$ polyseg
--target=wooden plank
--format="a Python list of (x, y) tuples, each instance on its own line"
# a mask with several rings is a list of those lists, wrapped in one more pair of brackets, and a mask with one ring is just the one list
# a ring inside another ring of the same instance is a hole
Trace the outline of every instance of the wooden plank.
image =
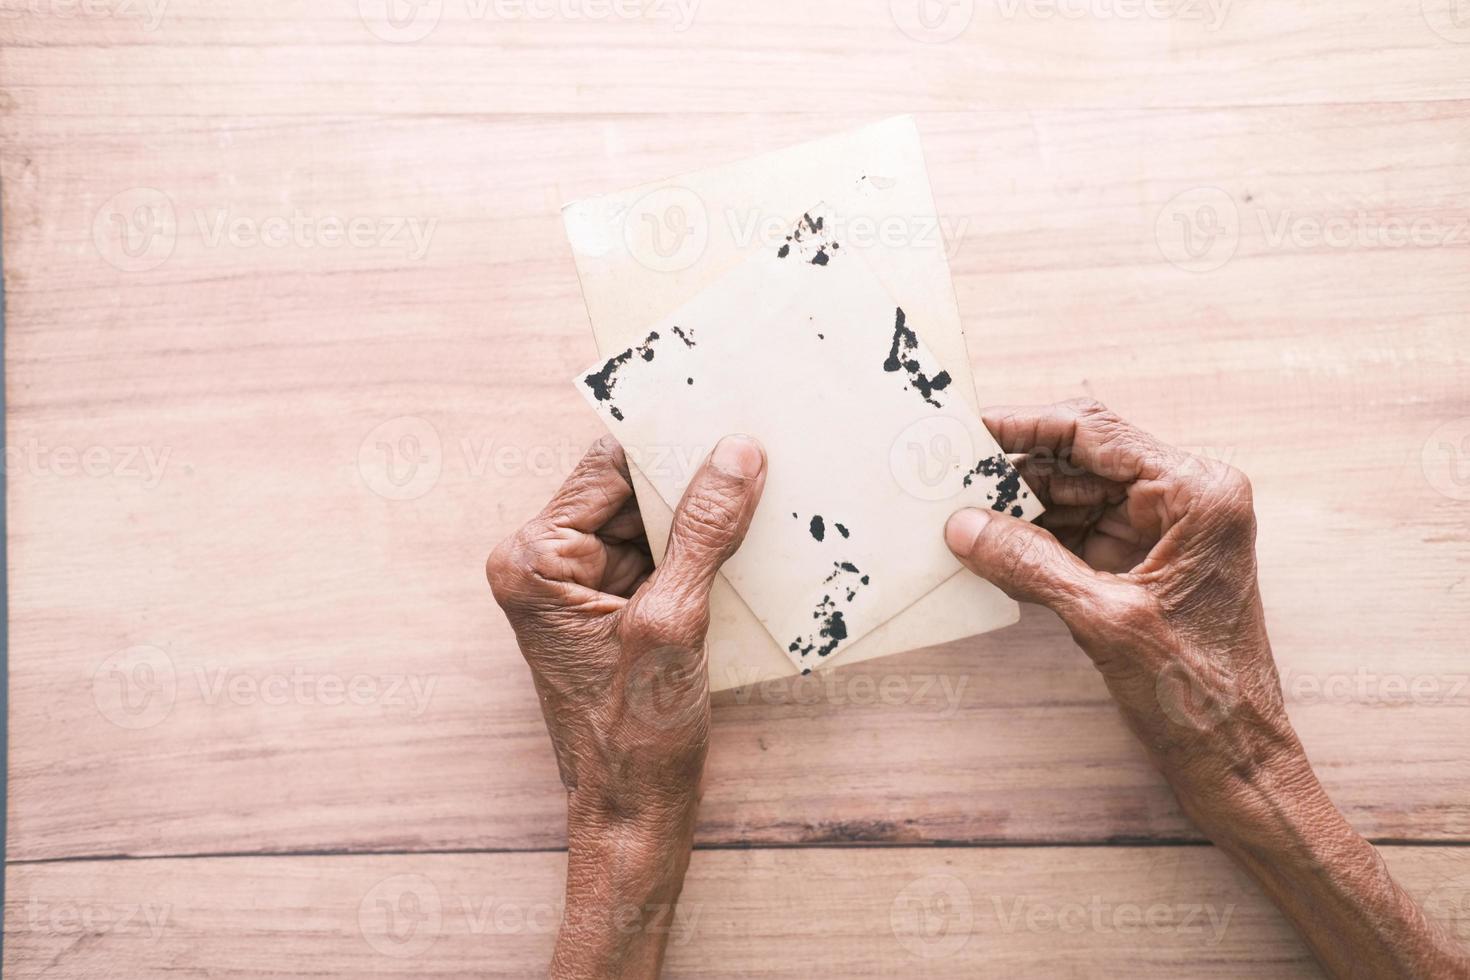
[[(799, 139), (858, 116), (429, 119), (41, 117), (24, 108), (0, 121), (6, 256), (12, 703), (10, 846), (12, 857), (359, 849), (551, 847), (562, 843), (562, 797), (530, 682), (479, 572), (485, 552), (543, 501), (598, 429), (565, 380), (593, 351), (556, 210), (561, 200)], [(1466, 103), (1187, 111), (935, 114), (920, 119), (985, 402), (1096, 395), (1168, 440), (1228, 457), (1257, 481), (1264, 590), (1295, 719), (1330, 788), (1360, 829), (1379, 838), (1470, 840), (1463, 628), (1470, 606), (1463, 491), (1452, 468), (1470, 409), (1470, 362), (1462, 340), (1470, 293), (1462, 189), (1470, 184)], [(1086, 841), (1193, 834), (1121, 725), (1095, 674), (1050, 615), (1032, 611), (1017, 628), (988, 638), (839, 672), (834, 687), (762, 688), (720, 698), (700, 839), (709, 843), (849, 840)], [(437, 221), (427, 250), (415, 259), (403, 240), (326, 248), (292, 237), (280, 248), (211, 236), (222, 216), (255, 230), (300, 211), (318, 231), (324, 218)], [(1239, 218), (1230, 261), (1208, 272), (1181, 269), (1177, 222), (1221, 201)], [(1312, 221), (1427, 221), (1438, 246), (1311, 245)], [(148, 198), (134, 187), (165, 193), (178, 219), (170, 253), (127, 256), (112, 233)], [(44, 80), (7, 51), (6, 85)]]
[[(696, 853), (671, 932), (667, 978), (807, 977), (978, 977), (1308, 978), (1321, 975), (1287, 924), (1243, 876), (1211, 847), (1066, 849), (818, 849)], [(119, 861), (11, 866), (4, 917), (6, 974), (84, 980), (99, 976), (253, 978), (522, 978), (543, 972), (562, 909), (563, 854), (501, 854)], [(1470, 851), (1461, 848), (1385, 848), (1390, 869), (1450, 928), (1470, 939)]]
[(323, 5), (306, 0), (221, 4), (200, 0), (6, 0), (1, 67), (11, 104), (23, 111), (64, 116), (160, 115), (201, 118), (266, 114), (363, 113), (379, 116), (779, 111), (885, 113), (983, 108), (1048, 108), (1393, 102), (1470, 97), (1464, 62), (1470, 27), (1451, 0), (1304, 0), (1286, 7), (1253, 0), (1011, 0), (922, 5), (916, 0), (863, 3), (821, 0), (796, 5), (717, 0), (439, 0), (399, 7), (400, 24), (387, 21), (385, 0)]

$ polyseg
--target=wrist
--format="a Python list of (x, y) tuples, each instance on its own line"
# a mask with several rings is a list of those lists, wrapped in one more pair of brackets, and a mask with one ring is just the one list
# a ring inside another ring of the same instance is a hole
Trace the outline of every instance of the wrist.
[(553, 980), (657, 978), (670, 932), (675, 923), (675, 910), (691, 854), (695, 811), (694, 800), (673, 802), (656, 808), (642, 808), (635, 814), (618, 813), (601, 798), (578, 791), (570, 796), (568, 814), (568, 854), (566, 906), (553, 961)]
[(1168, 777), (1184, 811), (1217, 846), (1234, 854), (1259, 853), (1285, 859), (1298, 854), (1308, 860), (1313, 843), (1357, 837), (1319, 782), (1299, 741), (1283, 715), (1270, 733), (1255, 739), (1222, 738), (1219, 751)]
[(662, 793), (645, 789), (623, 793), (604, 787), (584, 784), (568, 793), (568, 850), (599, 840), (616, 840), (629, 843), (638, 842), (647, 847), (668, 846), (666, 842), (691, 841), (697, 814), (698, 796), (692, 792)]

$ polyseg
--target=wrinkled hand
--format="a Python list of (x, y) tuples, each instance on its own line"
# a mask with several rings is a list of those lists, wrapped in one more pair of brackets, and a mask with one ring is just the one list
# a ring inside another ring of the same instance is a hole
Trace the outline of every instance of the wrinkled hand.
[(1283, 778), (1310, 771), (1286, 715), (1257, 585), (1252, 488), (1244, 475), (1231, 467), (1165, 446), (1092, 401), (1078, 401), (1050, 407), (991, 410), (984, 417), (1005, 452), (1026, 454), (1017, 466), (1048, 510), (1038, 527), (1000, 514), (971, 510), (956, 513), (946, 528), (946, 539), (962, 562), (1015, 598), (1048, 606), (1057, 613), (1098, 668), (1129, 723), (1176, 790), (1187, 811), (1208, 829), (1224, 803), (1251, 805), (1240, 798), (1239, 771), (1286, 760)]
[(695, 805), (708, 742), (709, 702), (705, 637), (709, 621), (709, 593), (720, 566), (740, 547), (765, 483), (765, 458), (758, 444), (744, 436), (723, 439), (692, 480), (674, 518), (665, 561), (655, 572), (621, 446), (606, 436), (592, 448), (541, 513), (495, 549), (486, 565), (493, 594), (507, 615), (532, 672), (563, 780), (571, 796), (570, 822), (619, 820), (687, 823)]
[(1097, 667), (1128, 722), (1169, 781), (1184, 810), (1209, 837), (1247, 871), (1294, 924), (1331, 977), (1360, 978), (1470, 977), (1470, 955), (1434, 923), (1392, 877), (1377, 850), (1356, 832), (1324, 792), (1287, 717), (1257, 584), (1252, 490), (1245, 476), (1230, 467), (1167, 447), (1092, 401), (1048, 407), (992, 410), (984, 418), (1005, 451), (1026, 456), (1018, 467), (1048, 509), (1039, 527), (1002, 515), (969, 510), (954, 514), (946, 528), (946, 540), (966, 565), (1014, 597), (1055, 610)]

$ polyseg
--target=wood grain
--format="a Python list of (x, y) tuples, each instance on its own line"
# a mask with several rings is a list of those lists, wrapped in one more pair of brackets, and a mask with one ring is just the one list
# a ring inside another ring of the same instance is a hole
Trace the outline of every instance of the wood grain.
[[(207, 118), (276, 115), (366, 114), (394, 117), (670, 112), (735, 113), (780, 111), (893, 113), (984, 108), (1112, 108), (1396, 102), (1470, 98), (1464, 60), (1470, 25), (1456, 21), (1454, 0), (1302, 0), (1287, 6), (1250, 0), (965, 0), (929, 7), (931, 28), (919, 24), (917, 0), (815, 0), (800, 4), (753, 4), (737, 0), (619, 0), (618, 7), (640, 17), (595, 16), (596, 0), (430, 0), (398, 28), (385, 18), (386, 0), (323, 4), (300, 0), (216, 4), (198, 0), (93, 0), (102, 15), (65, 15), (65, 0), (5, 0), (8, 40), (0, 64), (10, 98), (24, 110), (66, 117), (119, 114)], [(97, 86), (99, 76), (124, 83)]]
[[(666, 978), (809, 977), (819, 962), (822, 976), (850, 978), (1091, 977), (1304, 978), (1321, 976), (1302, 944), (1258, 892), (1214, 848), (904, 849), (721, 851), (695, 853), (677, 918), (663, 920), (671, 936)], [(7, 975), (90, 980), (125, 964), (128, 977), (313, 978), (520, 978), (542, 974), (560, 916), (565, 856), (557, 853), (115, 861), (14, 866), (9, 871), (5, 918)], [(1470, 852), (1462, 848), (1384, 848), (1389, 868), (1445, 927), (1470, 938)]]

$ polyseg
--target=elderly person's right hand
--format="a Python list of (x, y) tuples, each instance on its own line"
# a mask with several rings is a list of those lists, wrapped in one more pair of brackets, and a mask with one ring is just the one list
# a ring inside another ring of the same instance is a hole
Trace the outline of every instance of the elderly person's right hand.
[(1470, 977), (1470, 957), (1426, 920), (1416, 904), (1393, 882), (1375, 849), (1355, 833), (1322, 789), (1287, 716), (1257, 583), (1252, 488), (1244, 475), (1228, 466), (1166, 446), (1093, 401), (1080, 401), (1039, 408), (1000, 408), (983, 415), (1005, 452), (1025, 456), (1017, 465), (1048, 510), (1038, 527), (999, 513), (964, 509), (946, 527), (946, 541), (966, 566), (1017, 599), (1042, 604), (1055, 611), (1100, 672), (1124, 716), (1174, 790), (1184, 810), (1206, 834), (1247, 869), (1298, 927), (1328, 971), (1339, 977)]

